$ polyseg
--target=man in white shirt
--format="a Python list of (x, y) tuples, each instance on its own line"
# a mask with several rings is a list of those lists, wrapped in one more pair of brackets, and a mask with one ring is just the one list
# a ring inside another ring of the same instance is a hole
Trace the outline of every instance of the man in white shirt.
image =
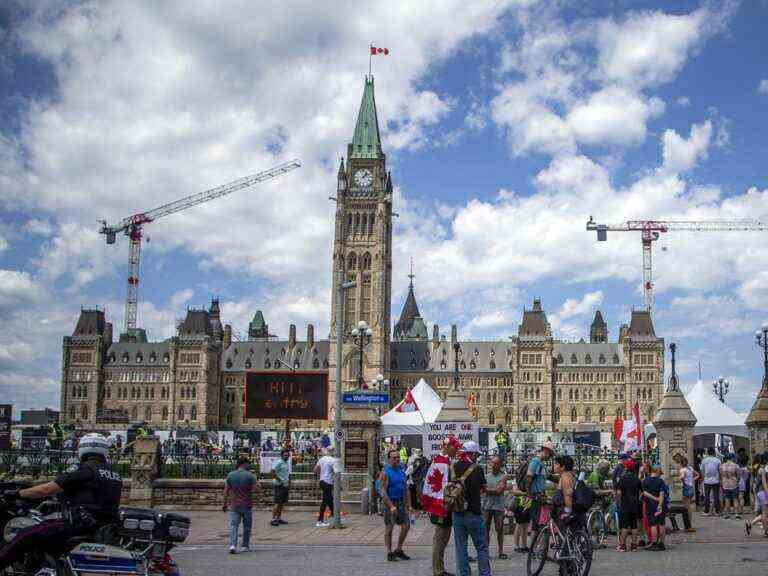
[(703, 478), (705, 501), (705, 505), (704, 516), (710, 516), (710, 498), (714, 497), (714, 515), (720, 515), (720, 471), (722, 464), (720, 460), (715, 456), (715, 448), (710, 446), (707, 450), (707, 457), (702, 460), (701, 467)]
[(324, 521), (325, 512), (328, 507), (332, 516), (334, 511), (333, 501), (334, 467), (336, 463), (336, 459), (330, 455), (330, 449), (323, 449), (323, 455), (318, 461), (314, 469), (314, 473), (319, 474), (320, 485), (322, 492), (322, 498), (316, 527), (327, 527), (329, 524)]

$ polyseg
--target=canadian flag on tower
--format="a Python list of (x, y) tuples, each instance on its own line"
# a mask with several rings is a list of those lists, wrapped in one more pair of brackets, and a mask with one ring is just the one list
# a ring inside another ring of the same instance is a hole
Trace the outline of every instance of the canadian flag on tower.
[(374, 56), (375, 55), (389, 55), (389, 49), (387, 48), (376, 47), (372, 45), (370, 47), (370, 55)]
[(401, 413), (414, 412), (419, 410), (419, 409), (413, 396), (410, 389), (406, 393), (404, 399), (395, 407), (395, 411)]

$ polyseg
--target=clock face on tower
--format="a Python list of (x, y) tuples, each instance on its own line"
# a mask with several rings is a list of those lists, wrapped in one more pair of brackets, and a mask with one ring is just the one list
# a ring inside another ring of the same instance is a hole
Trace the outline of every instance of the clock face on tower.
[(360, 169), (355, 172), (354, 177), (354, 181), (356, 185), (367, 188), (371, 186), (373, 181), (373, 175), (370, 169)]

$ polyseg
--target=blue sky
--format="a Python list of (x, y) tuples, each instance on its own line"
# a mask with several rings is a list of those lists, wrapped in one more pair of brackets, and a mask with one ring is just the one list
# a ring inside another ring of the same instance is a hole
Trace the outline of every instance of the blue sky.
[[(374, 58), (376, 95), (385, 148), (397, 187), (393, 311), (398, 316), (406, 288), (409, 257), (415, 259), (417, 300), (428, 323), (457, 324), (463, 337), (490, 339), (515, 335), (523, 307), (540, 296), (558, 337), (572, 341), (586, 335), (595, 308), (601, 308), (614, 338), (633, 307), (642, 307), (640, 238), (617, 233), (600, 245), (584, 228), (588, 216), (611, 222), (645, 218), (694, 220), (768, 218), (768, 189), (764, 166), (768, 125), (768, 41), (759, 26), (768, 18), (768, 2), (475, 2), (446, 1), (431, 3), (350, 2), (330, 12), (315, 3), (255, 9), (250, 2), (229, 2), (225, 9), (211, 9), (208, 3), (100, 2), (9, 2), (0, 7), (0, 307), (0, 383), (3, 398), (20, 406), (57, 405), (61, 336), (71, 333), (81, 306), (103, 306), (118, 329), (122, 324), (127, 243), (105, 246), (96, 220), (115, 220), (298, 156), (305, 165), (283, 178), (148, 226), (138, 320), (154, 340), (169, 337), (188, 306), (205, 306), (213, 294), (221, 297), (224, 319), (242, 332), (256, 309), (262, 309), (273, 332), (286, 336), (289, 323), (315, 323), (319, 334), (327, 334), (330, 293), (330, 240), (336, 167), (352, 134), (371, 43), (390, 48), (390, 56)], [(655, 245), (657, 334), (678, 342), (684, 388), (696, 381), (699, 360), (705, 381), (723, 373), (734, 385), (729, 401), (740, 412), (750, 408), (763, 373), (753, 333), (768, 317), (768, 237), (759, 233), (701, 234), (670, 233)]]

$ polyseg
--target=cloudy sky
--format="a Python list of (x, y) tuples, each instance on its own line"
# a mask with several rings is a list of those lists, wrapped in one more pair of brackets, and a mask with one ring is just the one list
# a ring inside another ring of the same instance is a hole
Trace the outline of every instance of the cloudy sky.
[[(768, 185), (765, 171), (768, 125), (767, 2), (524, 1), (346, 2), (164, 2), (9, 2), (0, 5), (0, 381), (1, 399), (23, 407), (57, 404), (62, 336), (72, 331), (81, 306), (105, 308), (115, 327), (122, 327), (127, 241), (108, 246), (98, 232), (98, 219), (115, 220), (298, 156), (304, 167), (274, 181), (163, 220), (147, 227), (139, 319), (153, 340), (169, 337), (187, 308), (221, 297), (224, 319), (242, 333), (255, 310), (262, 308), (272, 331), (285, 337), (290, 321), (327, 335), (330, 297), (330, 247), (336, 167), (352, 135), (371, 43), (390, 49), (390, 56), (374, 58), (377, 103), (385, 148), (397, 187), (393, 311), (399, 313), (407, 286), (408, 260), (415, 258), (417, 299), (428, 323), (459, 324), (461, 336), (489, 340), (515, 334), (524, 307), (540, 296), (558, 336), (571, 341), (585, 335), (595, 308), (601, 308), (614, 338), (633, 307), (642, 307), (640, 239), (634, 234), (612, 234), (604, 244), (585, 231), (585, 220), (768, 218)], [(655, 245), (657, 333), (679, 345), (684, 386), (696, 380), (699, 361), (705, 381), (723, 373), (734, 385), (728, 401), (741, 412), (751, 405), (763, 372), (753, 333), (768, 317), (768, 237), (763, 233), (669, 233)]]

